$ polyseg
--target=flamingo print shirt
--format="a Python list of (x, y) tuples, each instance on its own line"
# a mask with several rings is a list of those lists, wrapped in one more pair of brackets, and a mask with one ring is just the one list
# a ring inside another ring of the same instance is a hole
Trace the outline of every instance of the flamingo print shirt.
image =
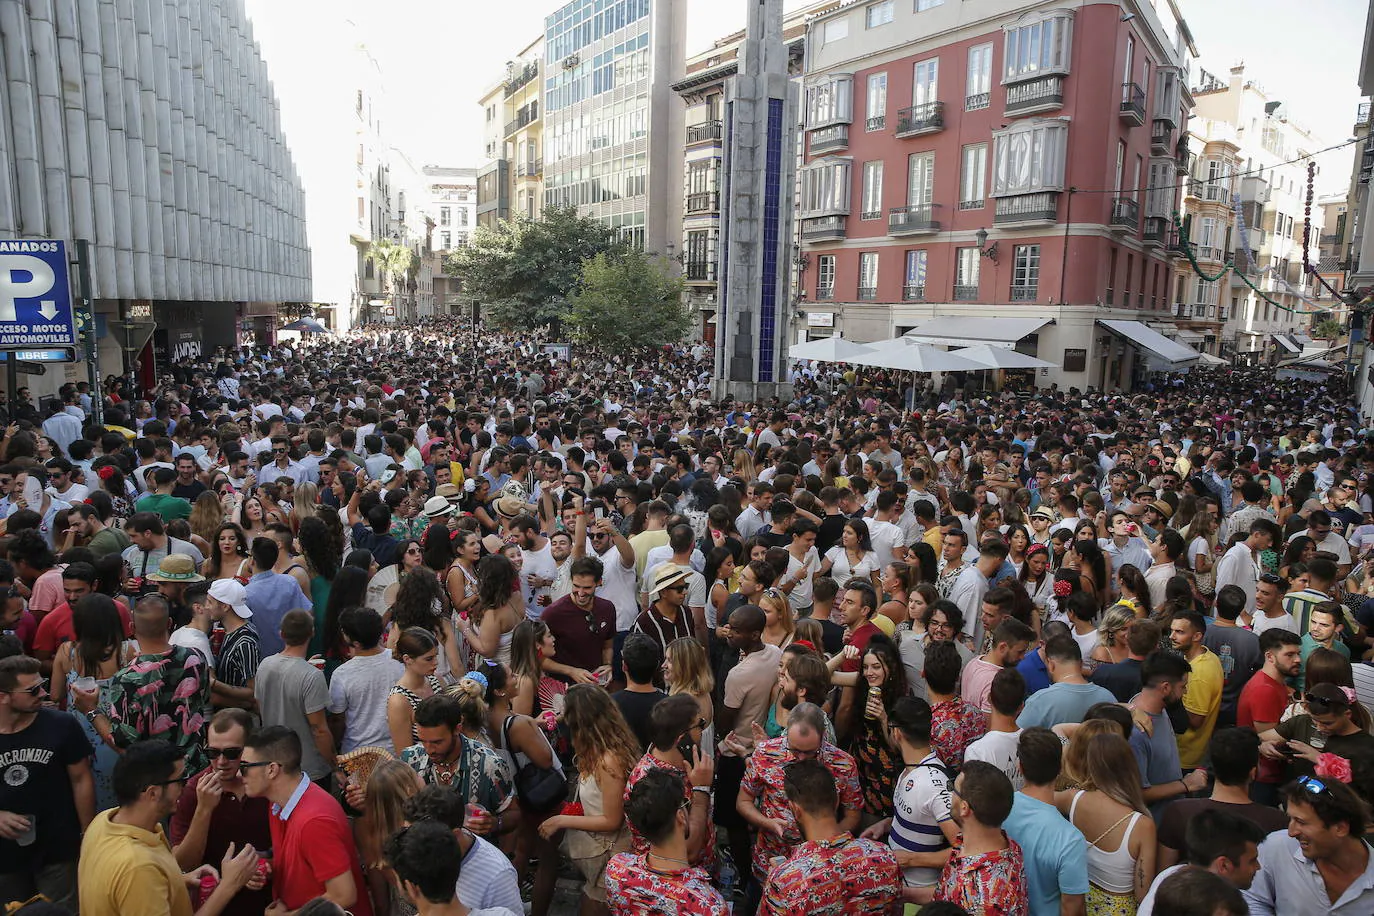
[(187, 774), (198, 772), (208, 764), (203, 751), (202, 734), (210, 701), (210, 677), (202, 656), (194, 650), (174, 645), (165, 653), (141, 654), (116, 673), (102, 691), (100, 712), (107, 716), (112, 726), (111, 740), (121, 750), (148, 738), (162, 738), (180, 749), (185, 757)]

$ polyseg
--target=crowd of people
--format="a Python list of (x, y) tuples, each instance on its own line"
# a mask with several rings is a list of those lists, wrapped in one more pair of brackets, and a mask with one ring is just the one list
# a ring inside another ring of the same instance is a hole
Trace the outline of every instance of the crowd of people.
[(243, 349), (172, 367), (157, 388), (65, 386), (51, 404), (18, 406), (0, 444), (0, 901), (19, 913), (371, 916), (552, 913), (559, 886), (580, 886), (581, 914), (983, 914), (1045, 916), (1342, 916), (1374, 913), (1374, 732), (1374, 450), (1338, 376), (1326, 385), (1284, 382), (1262, 367), (1161, 378), (1148, 392), (974, 392), (955, 376), (923, 389), (837, 364), (798, 366), (792, 401), (746, 404), (711, 399), (709, 353), (701, 345), (636, 355), (575, 350), (571, 364), (519, 337), (420, 323)]

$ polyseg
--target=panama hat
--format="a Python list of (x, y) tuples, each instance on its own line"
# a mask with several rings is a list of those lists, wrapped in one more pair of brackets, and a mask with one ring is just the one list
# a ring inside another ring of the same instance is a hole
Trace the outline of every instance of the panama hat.
[(194, 560), (190, 556), (182, 554), (168, 554), (159, 564), (157, 571), (148, 575), (147, 580), (155, 582), (182, 583), (193, 583), (205, 581), (203, 576), (196, 572)]
[(650, 591), (656, 595), (663, 589), (687, 580), (690, 576), (691, 570), (673, 563), (664, 563), (657, 568)]
[(422, 511), (423, 516), (430, 519), (436, 519), (448, 515), (452, 512), (454, 507), (445, 497), (437, 495), (428, 499), (424, 504)]

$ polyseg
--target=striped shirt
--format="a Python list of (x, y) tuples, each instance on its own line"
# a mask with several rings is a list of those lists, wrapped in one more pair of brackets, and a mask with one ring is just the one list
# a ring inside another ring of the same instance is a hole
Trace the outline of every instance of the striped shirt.
[[(951, 819), (950, 779), (939, 757), (931, 752), (915, 766), (907, 769), (899, 779), (894, 796), (894, 814), (889, 835), (889, 846), (895, 850), (920, 853), (936, 853), (950, 847), (939, 825)], [(911, 867), (903, 869), (907, 886), (934, 886), (939, 880), (940, 868)]]
[(219, 654), (215, 660), (215, 668), (217, 679), (232, 687), (249, 687), (249, 681), (255, 679), (260, 660), (259, 642), (255, 627), (250, 622), (226, 635)]

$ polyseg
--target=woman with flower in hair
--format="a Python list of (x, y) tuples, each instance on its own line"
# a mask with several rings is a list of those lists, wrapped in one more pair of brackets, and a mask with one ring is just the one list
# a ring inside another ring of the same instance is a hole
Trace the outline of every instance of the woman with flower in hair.
[(110, 496), (112, 507), (112, 516), (120, 520), (120, 525), (133, 514), (133, 504), (128, 491), (127, 479), (117, 465), (110, 463), (96, 469), (96, 475), (99, 479), (101, 488)]
[(1285, 761), (1288, 765), (1284, 781), (1314, 774), (1318, 765), (1330, 768), (1337, 765), (1329, 759), (1323, 762), (1322, 755), (1334, 755), (1349, 761), (1362, 760), (1367, 763), (1374, 761), (1374, 735), (1369, 734), (1370, 714), (1358, 700), (1352, 688), (1325, 681), (1310, 687), (1305, 695), (1304, 704), (1305, 712), (1278, 723), (1275, 727), (1260, 734), (1262, 755), (1270, 760)]

